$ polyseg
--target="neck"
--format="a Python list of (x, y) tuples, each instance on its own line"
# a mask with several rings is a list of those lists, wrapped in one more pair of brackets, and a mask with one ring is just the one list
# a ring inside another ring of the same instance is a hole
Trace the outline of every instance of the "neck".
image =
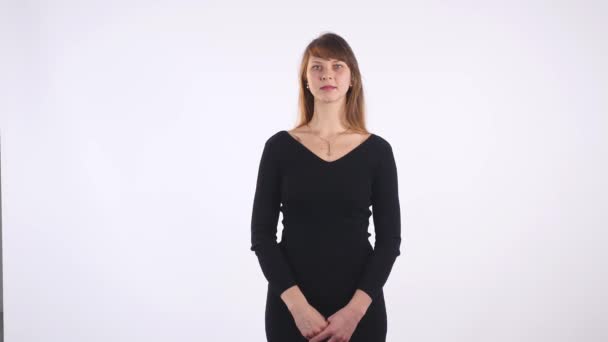
[(346, 130), (347, 129), (345, 117), (345, 101), (340, 101), (325, 103), (315, 101), (313, 116), (311, 120), (308, 124), (315, 133), (321, 136), (333, 136)]

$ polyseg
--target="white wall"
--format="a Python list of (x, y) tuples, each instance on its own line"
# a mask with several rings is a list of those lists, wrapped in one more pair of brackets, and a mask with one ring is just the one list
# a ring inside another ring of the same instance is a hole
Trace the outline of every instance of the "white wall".
[(306, 2), (124, 1), (2, 1), (1, 19), (0, 88), (5, 337), (7, 341), (263, 341), (266, 282), (250, 245), (250, 219), (257, 167), (265, 139), (279, 130), (291, 128), (296, 118), (298, 63), (306, 43), (327, 30), (341, 34), (355, 51), (362, 69), (370, 130), (392, 142), (398, 164), (403, 223), (403, 248), (385, 288), (389, 319), (389, 341), (606, 341), (608, 337), (607, 167), (608, 89), (607, 4), (601, 1), (418, 1), (353, 3), (349, 1)]

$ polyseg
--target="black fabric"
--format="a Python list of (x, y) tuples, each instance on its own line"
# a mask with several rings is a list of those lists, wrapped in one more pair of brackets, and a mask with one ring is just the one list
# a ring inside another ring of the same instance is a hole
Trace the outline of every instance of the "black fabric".
[[(309, 303), (327, 318), (348, 303), (357, 289), (365, 291), (372, 299), (371, 305), (352, 336), (351, 341), (385, 341), (387, 322), (383, 290), (396, 259), (400, 255), (401, 225), (397, 170), (391, 145), (381, 136), (373, 134), (345, 155), (334, 161), (325, 161), (284, 130), (271, 135), (265, 143), (259, 166), (251, 220), (251, 251), (255, 252), (264, 275), (268, 282), (265, 323), (268, 341), (279, 342), (304, 341), (279, 294), (297, 284)], [(368, 239), (369, 217), (373, 215), (375, 233), (375, 244), (373, 249)], [(277, 244), (277, 225), (281, 211), (283, 228), (281, 242)]]

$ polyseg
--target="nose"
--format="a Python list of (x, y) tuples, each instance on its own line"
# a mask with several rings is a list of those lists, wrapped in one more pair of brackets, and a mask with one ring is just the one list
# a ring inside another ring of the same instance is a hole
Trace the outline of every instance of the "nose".
[(323, 75), (322, 78), (322, 80), (327, 80), (325, 79), (331, 78), (331, 77), (327, 75)]

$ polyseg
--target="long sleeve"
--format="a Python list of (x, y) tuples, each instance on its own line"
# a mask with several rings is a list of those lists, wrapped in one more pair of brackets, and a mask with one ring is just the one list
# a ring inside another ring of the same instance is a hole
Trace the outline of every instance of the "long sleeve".
[(293, 274), (277, 242), (277, 226), (279, 214), (281, 193), (280, 188), (280, 168), (277, 151), (270, 138), (266, 141), (259, 166), (251, 220), (251, 246), (250, 250), (255, 252), (263, 273), (269, 284), (269, 289), (277, 295), (282, 294), (287, 289), (296, 284)]
[(374, 225), (375, 229), (375, 242), (374, 249), (367, 262), (357, 287), (364, 291), (375, 301), (388, 278), (396, 258), (400, 255), (401, 233), (401, 223), (400, 206), (398, 192), (398, 181), (396, 164), (391, 146), (386, 141), (380, 153), (379, 163), (376, 167), (373, 175), (371, 200)]

